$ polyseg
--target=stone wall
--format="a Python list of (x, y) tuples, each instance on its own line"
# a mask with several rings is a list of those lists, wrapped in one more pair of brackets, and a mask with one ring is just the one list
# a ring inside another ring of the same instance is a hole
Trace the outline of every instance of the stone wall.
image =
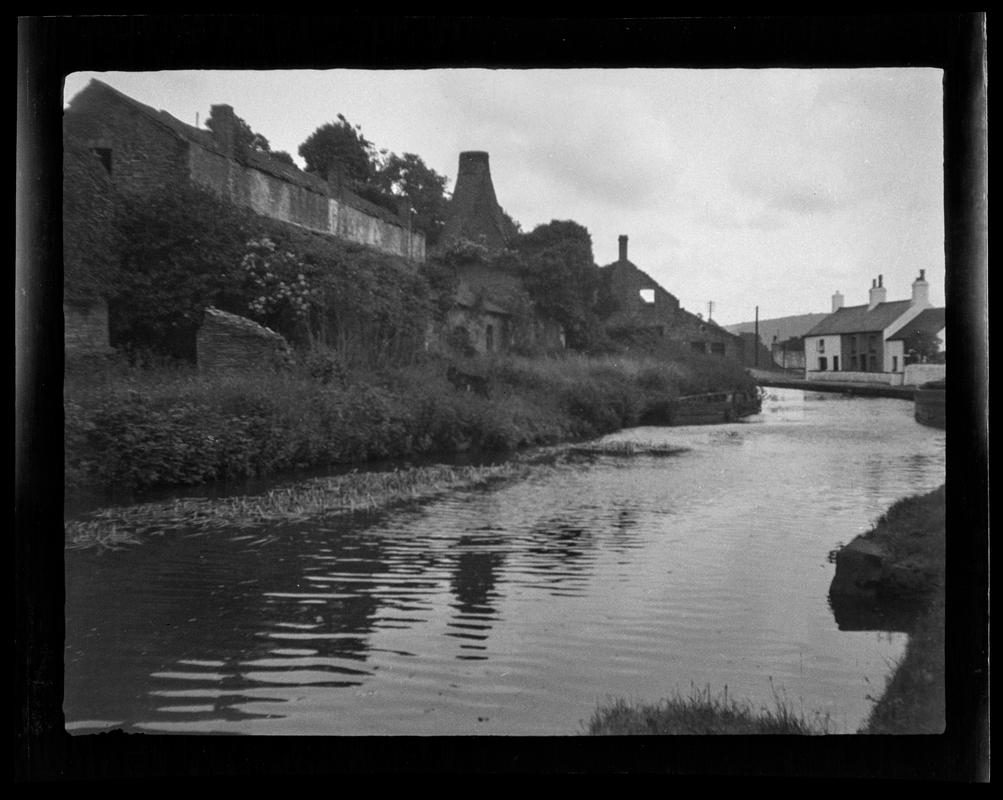
[(926, 382), (946, 379), (946, 364), (911, 364), (904, 367), (903, 380), (904, 385), (919, 385)]
[(217, 373), (229, 370), (243, 370), (263, 367), (279, 367), (288, 361), (290, 350), (286, 340), (279, 334), (246, 318), (210, 307), (206, 311), (197, 336), (197, 362), (200, 370)]
[[(316, 176), (273, 159), (269, 154), (255, 151), (237, 154), (233, 148), (233, 137), (190, 126), (163, 112), (142, 104), (99, 81), (93, 81), (72, 100), (64, 116), (65, 131), (101, 157), (115, 184), (122, 192), (149, 195), (162, 194), (186, 182), (193, 182), (261, 215), (362, 244), (414, 261), (425, 260), (425, 234), (411, 230), (406, 220)], [(214, 113), (219, 112), (220, 129), (226, 119), (236, 120), (228, 106), (214, 106)]]
[(64, 348), (67, 357), (76, 356), (106, 355), (112, 352), (109, 342), (108, 307), (105, 301), (101, 300), (89, 304), (63, 303), (64, 325)]

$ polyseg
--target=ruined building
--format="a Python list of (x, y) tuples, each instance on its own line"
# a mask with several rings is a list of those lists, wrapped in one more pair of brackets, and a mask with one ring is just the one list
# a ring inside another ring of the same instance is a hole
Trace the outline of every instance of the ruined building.
[[(452, 259), (456, 285), (451, 307), (445, 316), (445, 329), (438, 335), (456, 343), (466, 342), (470, 350), (482, 353), (505, 352), (521, 344), (561, 349), (564, 345), (563, 331), (559, 325), (536, 315), (520, 276), (493, 263), (485, 263), (477, 258), (466, 259)], [(481, 151), (460, 152), (457, 178), (447, 220), (438, 247), (440, 255), (464, 240), (480, 245), (493, 254), (505, 249), (515, 234), (497, 200), (491, 176), (488, 153)]]
[(364, 245), (419, 263), (425, 259), (425, 235), (412, 229), (409, 216), (391, 212), (352, 193), (333, 175), (328, 181), (275, 159), (270, 154), (238, 145), (238, 121), (230, 105), (212, 106), (213, 131), (194, 127), (132, 99), (100, 81), (92, 80), (71, 102), (64, 115), (64, 134), (82, 143), (98, 157), (119, 190), (125, 194), (167, 192), (184, 180), (206, 188), (264, 216)]
[(657, 282), (628, 259), (628, 236), (619, 235), (619, 260), (601, 268), (602, 292), (607, 312), (603, 321), (607, 332), (615, 338), (636, 333), (642, 333), (680, 343), (696, 352), (718, 355), (741, 360), (744, 347), (742, 339), (726, 331), (712, 321), (704, 319), (683, 309), (677, 298), (660, 286)]

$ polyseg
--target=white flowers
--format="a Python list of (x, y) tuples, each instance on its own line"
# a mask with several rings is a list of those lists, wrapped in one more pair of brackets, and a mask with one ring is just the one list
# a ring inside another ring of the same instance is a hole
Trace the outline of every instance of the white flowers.
[(297, 317), (304, 318), (309, 314), (309, 300), (313, 292), (302, 269), (304, 265), (291, 251), (277, 252), (275, 243), (268, 237), (250, 240), (247, 244), (248, 251), (240, 261), (251, 288), (259, 295), (247, 304), (253, 314), (264, 316), (279, 312), (285, 307)]

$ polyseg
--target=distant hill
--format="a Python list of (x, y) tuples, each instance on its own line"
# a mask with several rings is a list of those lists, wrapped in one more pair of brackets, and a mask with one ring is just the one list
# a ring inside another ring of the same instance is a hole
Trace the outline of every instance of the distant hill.
[[(762, 319), (758, 322), (760, 339), (768, 349), (771, 345), (775, 335), (780, 343), (792, 337), (801, 337), (822, 320), (827, 317), (829, 313), (811, 313), (771, 319)], [(756, 321), (751, 321), (725, 326), (724, 329), (735, 334), (754, 333), (756, 328)]]

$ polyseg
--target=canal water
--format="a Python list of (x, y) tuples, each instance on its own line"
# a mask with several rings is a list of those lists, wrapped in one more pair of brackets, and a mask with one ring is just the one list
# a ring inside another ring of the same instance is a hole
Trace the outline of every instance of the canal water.
[(757, 416), (730, 425), (631, 429), (607, 438), (682, 445), (690, 449), (676, 457), (591, 457), (494, 490), (464, 491), (366, 526), (330, 522), (277, 526), (263, 534), (234, 529), (156, 537), (118, 552), (66, 551), (65, 715), (67, 731), (85, 733), (120, 728), (132, 732), (342, 735), (566, 735), (579, 733), (597, 705), (612, 696), (645, 702), (702, 689), (773, 708), (778, 698), (804, 714), (829, 714), (832, 733), (855, 733), (908, 639), (902, 630), (857, 630), (836, 621), (826, 595), (834, 570), (828, 552), (868, 529), (895, 499), (933, 489), (945, 479), (945, 433), (915, 424), (911, 402), (774, 389)]

